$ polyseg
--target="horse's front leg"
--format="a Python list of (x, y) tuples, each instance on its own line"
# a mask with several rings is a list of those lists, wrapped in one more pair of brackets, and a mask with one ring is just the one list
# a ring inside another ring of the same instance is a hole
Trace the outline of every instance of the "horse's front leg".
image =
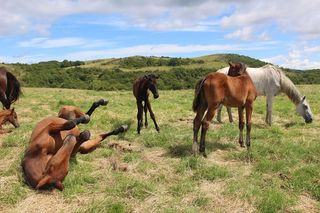
[(10, 109), (11, 104), (6, 95), (4, 92), (0, 92), (0, 100), (3, 105), (5, 108), (6, 109)]
[(211, 105), (213, 106), (209, 106), (206, 114), (204, 118), (201, 123), (202, 124), (201, 133), (200, 143), (200, 147), (199, 152), (200, 150), (201, 154), (202, 152), (204, 157), (208, 157), (207, 156), (205, 152), (205, 147), (206, 133), (213, 118), (215, 113), (215, 111), (218, 107), (220, 105)]
[(147, 105), (145, 102), (144, 106), (145, 120), (145, 126), (147, 129), (148, 126), (147, 115), (148, 107), (147, 109)]
[(151, 119), (153, 120), (155, 127), (158, 132), (160, 132), (160, 130), (155, 118), (155, 116), (152, 110), (151, 105), (148, 99), (147, 98), (146, 102), (145, 102), (149, 111)]
[(239, 143), (241, 147), (244, 147), (243, 136), (244, 120), (244, 114), (243, 116), (244, 107), (238, 107), (239, 123)]
[(245, 109), (246, 109), (246, 145), (248, 149), (250, 147), (250, 143), (251, 135), (250, 137), (251, 131), (251, 124), (252, 110), (253, 108), (252, 103), (248, 105), (247, 105)]
[(267, 95), (266, 102), (267, 100), (266, 107), (266, 112), (267, 110), (265, 122), (270, 126), (272, 125), (272, 111), (273, 99), (273, 95)]
[(143, 110), (142, 101), (137, 101), (137, 106), (138, 110), (137, 115), (137, 131), (139, 135), (140, 133), (140, 131), (143, 124), (142, 119), (143, 121)]
[(233, 122), (233, 118), (232, 114), (231, 107), (227, 107), (226, 106), (229, 119), (229, 122), (232, 123)]

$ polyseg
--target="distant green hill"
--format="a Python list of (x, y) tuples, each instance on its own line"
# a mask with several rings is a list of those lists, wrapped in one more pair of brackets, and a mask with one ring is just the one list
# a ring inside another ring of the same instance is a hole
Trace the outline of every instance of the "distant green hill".
[[(246, 56), (234, 54), (217, 54), (193, 58), (152, 57), (136, 56), (121, 58), (104, 59), (89, 61), (50, 61), (33, 64), (2, 64), (6, 67), (18, 77), (24, 86), (31, 87), (48, 87), (71, 88), (98, 90), (130, 90), (134, 79), (138, 76), (147, 73), (156, 73), (160, 75), (159, 84), (159, 89), (189, 89), (194, 87), (195, 81), (208, 73), (227, 66), (229, 61), (238, 62), (242, 62), (251, 67), (259, 67), (265, 65), (265, 62)], [(284, 69), (288, 76), (292, 79), (295, 84), (320, 84), (320, 70), (303, 71)]]

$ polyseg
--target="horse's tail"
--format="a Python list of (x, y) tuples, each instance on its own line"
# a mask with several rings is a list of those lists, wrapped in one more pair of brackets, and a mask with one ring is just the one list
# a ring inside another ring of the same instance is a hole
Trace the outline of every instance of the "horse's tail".
[(20, 82), (17, 79), (12, 73), (8, 72), (7, 71), (6, 77), (7, 75), (7, 84), (6, 95), (11, 104), (18, 100), (21, 93), (22, 93), (21, 88)]
[(195, 94), (192, 107), (194, 112), (196, 112), (198, 108), (201, 104), (204, 104), (203, 93), (203, 87), (204, 81), (207, 79), (203, 78), (199, 80), (198, 80), (195, 87)]

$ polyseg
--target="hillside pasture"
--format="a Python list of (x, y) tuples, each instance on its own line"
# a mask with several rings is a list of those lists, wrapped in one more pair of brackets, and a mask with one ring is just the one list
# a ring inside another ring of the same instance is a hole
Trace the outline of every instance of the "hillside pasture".
[[(314, 114), (314, 123), (305, 125), (303, 118), (296, 114), (294, 105), (283, 95), (276, 97), (273, 112), (274, 124), (271, 128), (264, 124), (265, 110), (265, 97), (259, 97), (255, 103), (251, 136), (251, 152), (238, 146), (238, 123), (229, 124), (225, 110), (222, 118), (225, 122), (221, 124), (213, 122), (207, 134), (207, 158), (191, 155), (193, 113), (191, 109), (193, 90), (160, 90), (160, 97), (156, 100), (150, 99), (160, 128), (160, 133), (156, 132), (151, 121), (147, 129), (143, 128), (138, 136), (136, 132), (136, 103), (131, 91), (115, 91), (111, 92), (65, 89), (23, 88), (24, 96), (14, 105), (20, 120), (21, 126), (10, 134), (0, 135), (0, 211), (5, 212), (214, 212), (320, 212), (320, 206), (320, 143), (319, 136), (320, 104), (319, 95), (320, 85), (297, 86), (301, 92), (306, 95)], [(22, 178), (20, 164), (24, 151), (27, 146), (33, 128), (39, 121), (47, 116), (56, 115), (61, 105), (75, 105), (86, 111), (92, 102), (104, 97), (110, 100), (109, 105), (98, 108), (94, 113), (89, 124), (79, 126), (82, 130), (87, 129), (91, 131), (92, 137), (126, 123), (131, 127), (125, 134), (108, 138), (98, 150), (86, 155), (79, 155), (71, 161), (70, 171), (64, 182), (65, 190), (61, 192), (57, 190), (47, 191), (36, 191), (25, 185)], [(233, 109), (235, 120), (237, 121), (236, 109)], [(3, 128), (13, 128), (7, 125)]]

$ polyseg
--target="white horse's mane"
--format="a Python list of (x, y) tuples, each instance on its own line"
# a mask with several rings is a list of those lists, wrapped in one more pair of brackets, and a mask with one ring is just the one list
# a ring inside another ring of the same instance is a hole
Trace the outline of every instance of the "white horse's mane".
[(273, 69), (275, 69), (280, 75), (280, 80), (281, 92), (285, 93), (291, 101), (297, 105), (301, 100), (302, 96), (293, 83), (285, 74), (279, 67), (272, 65), (266, 65)]

